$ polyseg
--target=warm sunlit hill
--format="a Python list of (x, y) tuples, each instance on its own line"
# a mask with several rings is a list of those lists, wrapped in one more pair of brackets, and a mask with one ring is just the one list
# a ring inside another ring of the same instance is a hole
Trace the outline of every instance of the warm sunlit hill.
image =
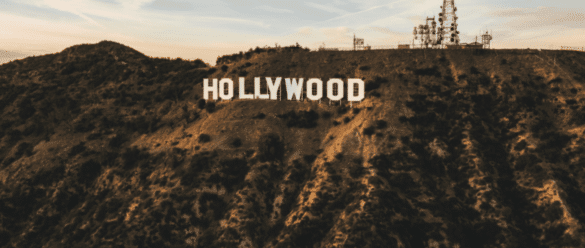
[[(585, 56), (581, 52), (521, 50), (404, 50), (337, 52), (311, 52), (295, 47), (259, 50), (219, 58), (217, 67), (207, 67), (201, 60), (191, 61), (151, 58), (120, 44), (105, 41), (97, 44), (74, 46), (56, 54), (23, 59), (0, 66), (0, 247), (580, 247), (585, 244), (583, 226), (585, 222), (584, 107)], [(250, 93), (254, 77), (341, 78), (362, 78), (366, 83), (366, 99), (360, 103), (256, 100), (202, 101), (202, 78), (232, 78), (236, 83), (239, 76), (245, 77)]]

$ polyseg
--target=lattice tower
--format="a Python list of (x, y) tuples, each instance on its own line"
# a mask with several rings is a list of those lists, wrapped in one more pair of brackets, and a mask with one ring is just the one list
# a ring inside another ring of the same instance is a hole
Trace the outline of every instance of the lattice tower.
[(442, 40), (441, 44), (450, 45), (459, 44), (459, 32), (457, 29), (457, 21), (458, 17), (456, 15), (457, 8), (455, 7), (454, 0), (443, 0), (443, 4), (441, 7), (442, 11), (439, 14), (440, 31), (439, 34), (441, 40)]

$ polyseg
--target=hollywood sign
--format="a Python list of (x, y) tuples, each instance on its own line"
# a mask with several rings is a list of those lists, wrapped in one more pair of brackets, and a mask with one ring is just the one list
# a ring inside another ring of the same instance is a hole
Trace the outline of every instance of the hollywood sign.
[[(318, 78), (311, 78), (306, 81), (306, 84), (303, 83), (304, 78), (285, 78), (286, 94), (288, 100), (292, 100), (294, 95), (297, 101), (301, 99), (303, 92), (303, 85), (307, 86), (306, 97), (310, 100), (320, 100), (323, 96), (323, 81)], [(277, 77), (274, 82), (271, 77), (265, 77), (268, 93), (261, 94), (261, 82), (260, 77), (254, 77), (254, 93), (245, 93), (245, 77), (239, 77), (239, 99), (263, 99), (278, 100), (277, 95), (279, 93), (282, 77)], [(212, 79), (211, 86), (208, 79), (203, 79), (203, 93), (205, 101), (209, 99), (210, 92), (213, 100), (217, 100), (218, 96), (223, 100), (231, 100), (234, 96), (234, 83), (230, 78)], [(360, 101), (364, 99), (364, 92), (365, 88), (364, 83), (361, 79), (349, 78), (347, 84), (347, 89), (354, 89), (352, 90), (347, 90), (347, 100), (351, 102)], [(333, 101), (342, 100), (344, 91), (344, 82), (338, 78), (332, 78), (327, 81), (327, 98)]]

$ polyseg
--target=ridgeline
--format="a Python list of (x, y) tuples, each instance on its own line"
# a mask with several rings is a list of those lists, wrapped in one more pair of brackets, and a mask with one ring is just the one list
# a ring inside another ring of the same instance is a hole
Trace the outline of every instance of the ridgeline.
[[(585, 218), (585, 90), (585, 54), (574, 51), (502, 50), (392, 50), (312, 52), (298, 47), (263, 49), (218, 58), (217, 65), (211, 68), (200, 60), (152, 58), (119, 43), (105, 41), (69, 47), (60, 53), (31, 57), (0, 65), (0, 247), (581, 247), (585, 245), (583, 225)], [(241, 100), (211, 102), (202, 100), (202, 78), (244, 78), (263, 77), (360, 78), (366, 82), (366, 99), (360, 103), (336, 102)]]

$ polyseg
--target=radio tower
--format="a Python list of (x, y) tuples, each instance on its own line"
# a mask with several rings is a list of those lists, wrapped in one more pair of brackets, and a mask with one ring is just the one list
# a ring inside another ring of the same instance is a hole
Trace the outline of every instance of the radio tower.
[(457, 25), (456, 21), (458, 18), (455, 13), (457, 9), (454, 4), (454, 0), (443, 0), (443, 4), (441, 7), (442, 11), (439, 15), (439, 20), (440, 26), (438, 34), (438, 40), (441, 40), (440, 44), (449, 45), (459, 45), (459, 31), (457, 31)]

